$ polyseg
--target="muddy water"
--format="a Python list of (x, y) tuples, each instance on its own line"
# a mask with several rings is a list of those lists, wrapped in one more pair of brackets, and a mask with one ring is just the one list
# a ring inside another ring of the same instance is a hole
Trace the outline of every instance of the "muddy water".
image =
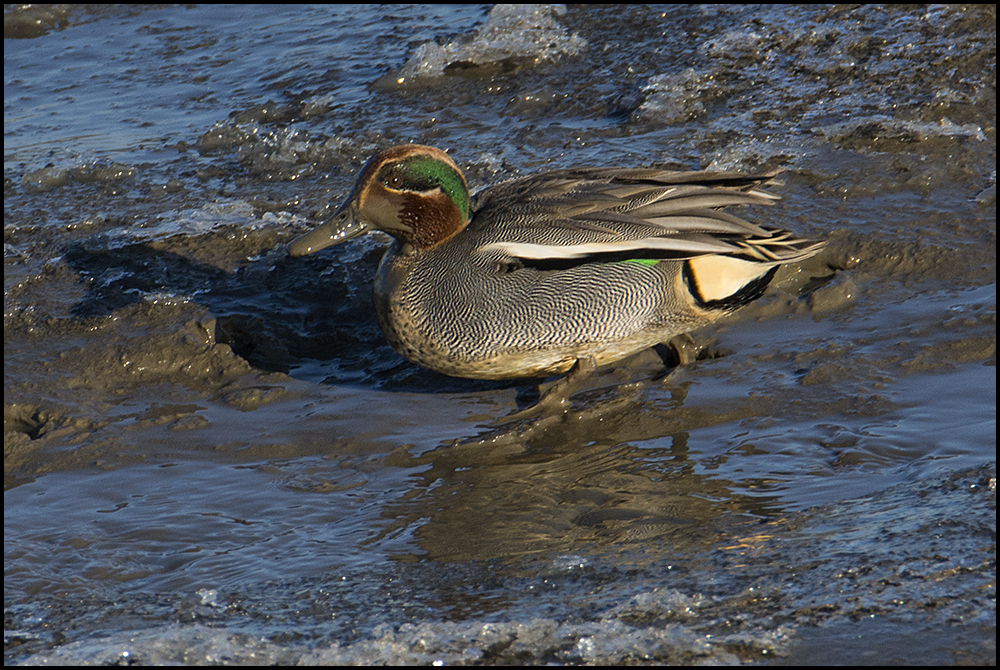
[[(996, 22), (993, 8), (663, 8), (484, 10), (480, 8), (69, 8), (5, 12), (5, 659), (9, 662), (595, 662), (995, 662), (996, 262)], [(784, 169), (781, 204), (746, 216), (830, 242), (822, 255), (781, 272), (763, 299), (692, 339), (692, 362), (678, 368), (652, 349), (595, 376), (565, 411), (507, 424), (503, 418), (537, 398), (536, 384), (455, 380), (412, 366), (393, 352), (374, 323), (369, 286), (386, 241), (370, 237), (304, 259), (288, 259), (283, 244), (320, 221), (346, 196), (363, 161), (378, 148), (409, 140), (448, 149), (476, 187), (532, 171), (576, 165), (658, 166), (675, 169)]]

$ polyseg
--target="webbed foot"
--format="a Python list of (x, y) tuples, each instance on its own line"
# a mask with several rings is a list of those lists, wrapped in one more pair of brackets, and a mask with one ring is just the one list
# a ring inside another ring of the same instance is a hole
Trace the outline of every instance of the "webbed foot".
[(579, 358), (566, 375), (547, 390), (541, 396), (533, 405), (507, 416), (496, 422), (497, 425), (521, 420), (542, 414), (557, 413), (564, 413), (568, 409), (571, 392), (593, 373), (597, 366), (594, 357), (589, 356)]

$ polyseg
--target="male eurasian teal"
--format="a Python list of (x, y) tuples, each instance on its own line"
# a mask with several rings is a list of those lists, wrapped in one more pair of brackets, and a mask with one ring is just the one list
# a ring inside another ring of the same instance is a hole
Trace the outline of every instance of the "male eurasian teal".
[(407, 144), (382, 151), (367, 162), (349, 198), (328, 222), (290, 243), (289, 254), (298, 257), (347, 240), (375, 228), (396, 238), (382, 259), (373, 284), (378, 322), (392, 346), (410, 361), (447, 375), (486, 379), (536, 377), (567, 372), (577, 363), (600, 367), (711, 322), (760, 296), (781, 264), (799, 261), (817, 253), (825, 242), (800, 239), (788, 232), (760, 227), (721, 210), (727, 205), (772, 204), (778, 197), (757, 189), (775, 176), (774, 171), (750, 176), (724, 172), (674, 172), (655, 169), (583, 168), (558, 170), (499, 183), (470, 197), (464, 176), (449, 156), (436, 148)]

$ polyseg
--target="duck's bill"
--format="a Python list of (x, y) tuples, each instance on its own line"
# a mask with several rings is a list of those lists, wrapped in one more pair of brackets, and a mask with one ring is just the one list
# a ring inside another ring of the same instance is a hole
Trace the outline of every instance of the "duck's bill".
[(294, 257), (308, 255), (333, 245), (339, 244), (367, 232), (368, 226), (355, 215), (352, 207), (348, 204), (339, 209), (331, 219), (309, 232), (293, 240), (288, 247), (288, 253)]

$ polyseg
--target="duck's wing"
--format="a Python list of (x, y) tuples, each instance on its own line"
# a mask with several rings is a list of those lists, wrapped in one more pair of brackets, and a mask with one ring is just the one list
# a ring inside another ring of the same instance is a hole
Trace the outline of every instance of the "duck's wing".
[(772, 205), (779, 197), (759, 189), (779, 173), (773, 172), (749, 175), (724, 172), (675, 172), (652, 169), (620, 169), (585, 168), (555, 171), (505, 182), (477, 194), (473, 204), (473, 223), (483, 240), (479, 251), (500, 254), (536, 265), (548, 262), (567, 264), (635, 259), (690, 259), (708, 255), (724, 255), (770, 266), (801, 260), (817, 253), (826, 243), (798, 238), (789, 232), (754, 225), (722, 209), (734, 205)]

